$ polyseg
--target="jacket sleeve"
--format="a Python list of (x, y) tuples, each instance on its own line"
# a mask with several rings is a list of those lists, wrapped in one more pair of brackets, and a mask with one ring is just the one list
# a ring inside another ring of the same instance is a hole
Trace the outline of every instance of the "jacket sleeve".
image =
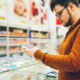
[(80, 71), (80, 30), (77, 34), (74, 42), (70, 53), (69, 55), (55, 55), (41, 52), (41, 50), (37, 50), (34, 55), (36, 59), (40, 60), (45, 64), (51, 67), (56, 69), (65, 71), (70, 72), (76, 72)]

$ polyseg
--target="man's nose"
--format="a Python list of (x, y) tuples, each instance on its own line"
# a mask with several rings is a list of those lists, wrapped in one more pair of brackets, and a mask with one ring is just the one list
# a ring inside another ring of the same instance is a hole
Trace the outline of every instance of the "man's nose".
[(60, 22), (61, 21), (61, 17), (58, 16), (57, 18)]

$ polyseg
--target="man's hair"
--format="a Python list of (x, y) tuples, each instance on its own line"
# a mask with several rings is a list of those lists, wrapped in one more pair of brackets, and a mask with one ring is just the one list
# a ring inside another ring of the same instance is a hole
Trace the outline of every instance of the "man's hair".
[(58, 4), (64, 7), (67, 7), (69, 3), (73, 3), (74, 4), (78, 7), (79, 5), (79, 1), (77, 0), (52, 0), (50, 1), (50, 5), (51, 11), (53, 11), (56, 4), (57, 5)]
[(80, 4), (80, 0), (79, 0), (79, 4)]

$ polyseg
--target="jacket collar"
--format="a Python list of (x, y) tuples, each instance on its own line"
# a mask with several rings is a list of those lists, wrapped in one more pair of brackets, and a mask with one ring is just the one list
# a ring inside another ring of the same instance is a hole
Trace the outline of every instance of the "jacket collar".
[(69, 31), (73, 30), (76, 26), (80, 24), (80, 17), (75, 24), (69, 28)]
[(76, 25), (77, 27), (80, 23), (80, 17), (77, 22), (72, 26), (70, 27), (68, 32), (67, 32), (65, 37), (66, 39), (70, 31), (72, 31), (75, 27), (76, 29)]

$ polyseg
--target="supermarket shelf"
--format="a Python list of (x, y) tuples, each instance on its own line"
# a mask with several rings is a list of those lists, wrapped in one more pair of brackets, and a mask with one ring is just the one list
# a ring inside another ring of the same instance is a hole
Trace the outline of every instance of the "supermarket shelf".
[(20, 40), (20, 39), (24, 40), (22, 39), (29, 39), (25, 37), (11, 37), (9, 38), (10, 40), (15, 39)]
[(39, 39), (39, 37), (30, 37), (33, 39)]
[[(7, 54), (17, 54), (22, 52), (20, 51), (15, 51), (16, 48), (21, 48), (22, 44), (23, 45), (29, 44), (27, 45), (31, 44), (33, 47), (35, 42), (36, 44), (37, 42), (38, 47), (40, 44), (38, 46), (38, 41), (43, 40), (47, 40), (45, 39), (49, 40), (48, 39), (46, 35), (43, 35), (44, 32), (48, 34), (48, 28), (47, 27), (43, 28), (44, 27), (36, 26), (28, 25), (28, 24), (25, 26), (20, 25), (8, 24), (2, 24), (2, 22), (0, 26), (5, 28), (1, 28), (3, 29), (3, 31), (7, 32), (7, 35), (3, 35), (1, 34), (0, 36), (4, 38), (1, 39), (6, 39), (7, 43), (6, 41), (6, 44), (1, 44), (0, 47), (4, 47), (2, 46), (6, 47), (7, 51), (8, 51)], [(42, 36), (40, 36), (40, 34), (41, 32), (42, 34)], [(14, 50), (12, 51), (8, 52), (10, 51), (8, 50)], [(45, 45), (45, 42), (42, 43)], [(24, 40), (25, 38), (26, 42)], [(2, 42), (5, 43), (5, 41)], [(32, 40), (32, 45), (31, 43)], [(29, 32), (30, 30), (30, 34)], [(30, 36), (32, 37), (29, 37)], [(22, 42), (19, 42), (20, 41)]]
[(43, 31), (48, 31), (48, 27), (44, 28), (39, 26), (34, 26), (30, 25), (31, 30)]
[(38, 40), (39, 36), (38, 38), (28, 38), (31, 40)]
[(7, 53), (3, 52), (0, 52), (0, 55), (3, 55), (4, 53), (4, 55), (8, 53), (6, 52)]
[(45, 39), (45, 38), (41, 39), (39, 40), (42, 41), (44, 40), (45, 41), (51, 40), (49, 38)]
[(36, 27), (31, 27), (31, 30), (34, 31), (39, 31), (39, 26), (38, 28)]
[(40, 39), (50, 39), (47, 37), (43, 38), (45, 37), (40, 37)]
[(0, 41), (2, 39), (7, 39), (7, 37), (0, 37)]
[(10, 24), (0, 23), (0, 27), (1, 26), (5, 27), (4, 26), (10, 27), (17, 28), (21, 29), (19, 28), (23, 29), (27, 29), (26, 30), (29, 28), (31, 28), (31, 30), (37, 30), (44, 31), (48, 31), (48, 27), (43, 28), (43, 27), (38, 26), (34, 26), (30, 24), (25, 25), (27, 26), (18, 25)]
[(48, 32), (50, 30), (47, 28), (40, 28), (40, 32)]
[(21, 46), (25, 44), (19, 44), (15, 43), (17, 44), (9, 44), (9, 46)]
[(4, 47), (2, 46), (7, 46), (7, 44), (0, 44), (0, 48), (1, 46)]
[(15, 27), (17, 28), (26, 29), (30, 28), (29, 27), (29, 25), (23, 26), (25, 25), (17, 25), (11, 24), (1, 23), (0, 21), (0, 26), (1, 26), (5, 27), (4, 26), (16, 28)]
[(16, 28), (14, 27), (21, 29), (26, 29), (26, 31), (29, 27), (29, 25), (23, 26), (25, 25), (20, 25), (8, 24), (9, 28), (10, 27)]
[(43, 44), (41, 43), (45, 44), (49, 42), (50, 41), (39, 41), (39, 43), (40, 43)]
[(8, 25), (5, 23), (1, 23), (0, 21), (0, 26), (4, 26), (3, 27)]
[(27, 38), (29, 37), (23, 36), (8, 36), (11, 38)]
[(0, 35), (0, 37), (7, 37), (7, 35)]
[(13, 51), (11, 52), (8, 53), (11, 54), (21, 53), (21, 51)]

